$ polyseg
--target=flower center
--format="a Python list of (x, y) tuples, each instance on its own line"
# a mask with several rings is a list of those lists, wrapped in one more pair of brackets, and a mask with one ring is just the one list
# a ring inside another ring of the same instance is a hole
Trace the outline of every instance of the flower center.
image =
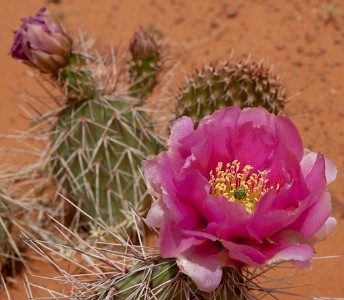
[(244, 206), (251, 215), (255, 209), (257, 203), (264, 194), (270, 189), (265, 186), (268, 181), (266, 177), (269, 171), (268, 170), (260, 171), (250, 174), (253, 167), (249, 165), (245, 165), (241, 170), (240, 165), (240, 161), (235, 160), (231, 163), (227, 163), (224, 171), (223, 168), (223, 163), (219, 162), (216, 168), (216, 174), (214, 175), (212, 170), (210, 173), (210, 177), (211, 195), (216, 198), (223, 196), (232, 202), (239, 203)]

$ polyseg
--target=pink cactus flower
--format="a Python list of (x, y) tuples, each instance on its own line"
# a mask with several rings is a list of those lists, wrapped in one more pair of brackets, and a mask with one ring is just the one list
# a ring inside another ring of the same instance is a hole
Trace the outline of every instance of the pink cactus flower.
[(144, 176), (151, 194), (158, 198), (147, 215), (147, 221), (150, 226), (161, 228), (159, 242), (162, 256), (166, 258), (177, 257), (177, 263), (181, 271), (191, 277), (201, 290), (210, 292), (218, 286), (222, 277), (222, 266), (233, 266), (240, 270), (245, 267), (261, 266), (282, 260), (288, 261), (301, 268), (309, 267), (314, 252), (313, 245), (334, 231), (337, 221), (331, 217), (331, 198), (326, 186), (336, 178), (336, 169), (333, 163), (321, 154), (304, 150), (301, 139), (293, 123), (287, 117), (274, 115), (261, 108), (249, 108), (241, 110), (237, 107), (228, 107), (204, 118), (195, 130), (191, 119), (187, 117), (179, 118), (174, 124), (169, 141), (169, 150), (150, 160), (143, 162)]
[(41, 8), (36, 15), (27, 19), (23, 19), (23, 23), (20, 29), (15, 32), (14, 41), (10, 53), (12, 57), (26, 62), (34, 66), (44, 73), (54, 73), (61, 67), (65, 66), (70, 56), (72, 47), (72, 40), (54, 17), (49, 14), (45, 8)]

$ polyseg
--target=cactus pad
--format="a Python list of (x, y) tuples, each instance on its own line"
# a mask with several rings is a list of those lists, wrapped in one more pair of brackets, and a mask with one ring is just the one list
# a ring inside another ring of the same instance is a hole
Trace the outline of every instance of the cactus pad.
[(278, 77), (271, 74), (271, 70), (261, 64), (241, 62), (237, 63), (230, 63), (228, 62), (218, 67), (206, 66), (200, 71), (197, 71), (195, 75), (188, 78), (186, 85), (180, 91), (176, 97), (178, 104), (176, 113), (178, 117), (185, 115), (191, 117), (197, 125), (199, 120), (205, 116), (213, 113), (214, 111), (228, 106), (237, 105), (241, 108), (248, 107), (264, 107), (270, 112), (277, 114), (282, 113), (286, 101), (285, 96), (285, 90)]
[(9, 234), (11, 230), (11, 223), (9, 218), (10, 214), (9, 206), (8, 205), (5, 200), (5, 196), (1, 190), (0, 191), (0, 270), (2, 271), (9, 261), (10, 258), (13, 254), (12, 248), (10, 244)]
[(53, 140), (51, 146), (51, 164), (58, 187), (58, 190), (92, 217), (101, 219), (110, 226), (129, 228), (133, 223), (133, 219), (127, 216), (132, 207), (139, 213), (144, 214), (150, 206), (151, 200), (146, 191), (147, 189), (139, 171), (141, 161), (150, 155), (157, 154), (161, 145), (160, 139), (154, 132), (143, 107), (137, 107), (134, 99), (120, 96), (110, 96), (112, 97), (70, 103), (58, 113), (58, 118), (53, 133)]
[(100, 291), (96, 298), (91, 298), (100, 300), (111, 299), (136, 299), (140, 300), (157, 299), (166, 300), (173, 299), (177, 300), (200, 299), (206, 300), (219, 299), (223, 299), (243, 300), (248, 299), (245, 293), (245, 286), (243, 274), (232, 268), (223, 268), (224, 273), (222, 282), (216, 290), (210, 293), (200, 291), (189, 277), (180, 272), (175, 260), (171, 259), (158, 258), (154, 260), (147, 260), (136, 264), (126, 273), (118, 276), (114, 279), (110, 288)]

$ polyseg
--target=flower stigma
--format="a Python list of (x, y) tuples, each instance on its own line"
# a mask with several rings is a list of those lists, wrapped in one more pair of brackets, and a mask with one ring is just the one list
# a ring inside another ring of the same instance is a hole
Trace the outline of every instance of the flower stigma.
[(238, 189), (234, 190), (234, 198), (238, 200), (241, 200), (246, 198), (246, 190), (243, 188), (236, 188)]
[(211, 195), (216, 198), (223, 196), (232, 202), (238, 203), (244, 206), (247, 212), (251, 214), (254, 212), (256, 205), (261, 198), (270, 188), (265, 187), (268, 181), (266, 177), (269, 171), (268, 170), (260, 171), (250, 174), (253, 168), (252, 166), (246, 165), (241, 169), (239, 160), (235, 160), (231, 163), (227, 163), (224, 171), (223, 168), (223, 163), (219, 162), (215, 170), (215, 176), (211, 170), (210, 174), (210, 178), (209, 182), (211, 187)]

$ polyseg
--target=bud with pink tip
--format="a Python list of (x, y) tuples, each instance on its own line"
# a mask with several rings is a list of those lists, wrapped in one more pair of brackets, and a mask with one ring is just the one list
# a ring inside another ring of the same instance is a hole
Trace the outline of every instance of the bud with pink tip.
[(63, 28), (55, 18), (49, 14), (46, 8), (41, 8), (35, 16), (31, 16), (27, 19), (23, 19), (23, 23), (20, 29), (16, 31), (13, 44), (10, 53), (13, 58), (21, 60), (34, 66), (44, 73), (55, 73), (60, 68), (65, 66), (70, 58), (72, 47), (72, 41)]
[(129, 49), (131, 54), (131, 57), (129, 61), (129, 75), (131, 83), (130, 90), (131, 92), (131, 96), (137, 97), (143, 99), (147, 98), (153, 91), (153, 90), (158, 83), (158, 77), (160, 70), (161, 72), (162, 61), (160, 53), (160, 48), (152, 36), (142, 28), (135, 32), (131, 40)]
[(144, 30), (141, 27), (133, 36), (130, 45), (130, 51), (134, 59), (148, 59), (152, 57), (156, 56), (159, 54), (159, 50), (157, 45), (153, 38)]

